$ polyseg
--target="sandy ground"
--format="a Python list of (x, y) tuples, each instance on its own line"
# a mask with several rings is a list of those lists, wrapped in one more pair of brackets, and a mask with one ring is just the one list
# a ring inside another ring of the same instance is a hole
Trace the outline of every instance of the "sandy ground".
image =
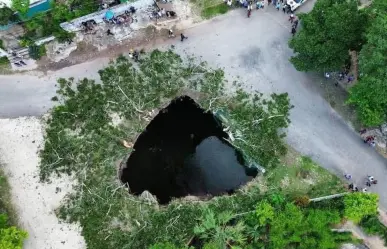
[(43, 184), (39, 182), (38, 171), (38, 166), (39, 162), (38, 151), (42, 146), (43, 140), (42, 126), (39, 119), (31, 117), (32, 118), (0, 119), (0, 161), (8, 178), (11, 188), (12, 200), (15, 206), (18, 216), (20, 226), (28, 232), (29, 236), (25, 243), (24, 249), (81, 249), (86, 248), (84, 239), (80, 234), (81, 231), (79, 225), (73, 224), (61, 223), (55, 215), (55, 209), (59, 207), (66, 194), (71, 190), (72, 182), (70, 178), (53, 179), (52, 183), (48, 184)]

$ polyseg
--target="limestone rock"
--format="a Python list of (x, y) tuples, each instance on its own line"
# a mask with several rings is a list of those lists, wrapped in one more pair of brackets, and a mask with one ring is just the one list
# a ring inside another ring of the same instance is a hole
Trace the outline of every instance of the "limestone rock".
[(148, 191), (146, 190), (144, 191), (143, 191), (139, 197), (142, 200), (148, 202), (148, 204), (158, 204), (157, 198)]

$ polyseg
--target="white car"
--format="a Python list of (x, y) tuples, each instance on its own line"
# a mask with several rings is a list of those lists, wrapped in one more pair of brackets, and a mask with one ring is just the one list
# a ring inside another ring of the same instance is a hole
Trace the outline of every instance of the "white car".
[(287, 0), (287, 5), (289, 5), (292, 11), (293, 11), (303, 4), (303, 3), (307, 1), (308, 0)]

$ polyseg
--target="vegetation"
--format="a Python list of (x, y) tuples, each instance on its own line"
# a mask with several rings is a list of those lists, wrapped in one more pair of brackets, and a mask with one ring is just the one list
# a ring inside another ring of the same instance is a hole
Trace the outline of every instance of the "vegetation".
[(12, 9), (18, 12), (21, 16), (25, 16), (29, 10), (30, 2), (29, 0), (12, 0)]
[(5, 249), (22, 249), (24, 239), (25, 239), (29, 236), (26, 232), (21, 230), (14, 226), (9, 226), (8, 222), (8, 218), (6, 214), (1, 214), (0, 212), (0, 248)]
[(379, 220), (378, 216), (374, 215), (371, 215), (363, 217), (359, 225), (362, 227), (365, 232), (369, 235), (376, 235), (381, 237), (385, 241), (385, 245), (387, 245), (387, 227), (382, 224)]
[[(31, 19), (25, 22), (24, 26), (27, 31), (25, 37), (33, 40), (39, 38), (48, 36), (53, 35), (61, 42), (63, 42), (74, 37), (74, 34), (67, 32), (60, 27), (60, 23), (69, 21), (76, 18), (89, 14), (98, 10), (98, 3), (94, 0), (87, 0), (85, 1), (71, 1), (70, 0), (71, 4), (67, 3), (62, 3), (52, 2), (52, 9), (48, 12), (38, 14)], [(51, 25), (47, 25), (48, 22)]]
[(0, 58), (0, 65), (9, 65), (9, 59), (5, 56), (1, 57)]
[(376, 215), (378, 212), (378, 203), (379, 197), (375, 194), (367, 194), (365, 195), (361, 193), (353, 193), (355, 194), (347, 195), (344, 198), (344, 203), (345, 207), (344, 214), (348, 219), (352, 220), (357, 223), (361, 221), (363, 217), (371, 215)]
[(29, 55), (32, 59), (37, 60), (41, 58), (41, 57), (46, 55), (46, 49), (44, 45), (30, 45), (29, 48), (28, 53), (29, 51)]
[(215, 16), (220, 14), (224, 14), (228, 12), (229, 8), (230, 7), (223, 3), (220, 3), (220, 4), (208, 7), (202, 10), (202, 14), (201, 14), (203, 18), (208, 19), (209, 19)]
[[(125, 57), (121, 57), (99, 72), (103, 84), (97, 84), (92, 80), (84, 79), (77, 82), (73, 79), (60, 79), (58, 94), (52, 99), (58, 102), (47, 122), (44, 148), (41, 152), (40, 178), (48, 181), (52, 174), (72, 174), (77, 180), (75, 192), (57, 212), (60, 217), (71, 222), (80, 222), (83, 235), (89, 247), (94, 249), (125, 248), (180, 249), (190, 245), (206, 249), (233, 248), (331, 248), (336, 248), (340, 243), (351, 239), (347, 233), (336, 233), (331, 230), (333, 224), (337, 224), (348, 214), (348, 218), (364, 216), (351, 210), (351, 201), (346, 208), (343, 197), (328, 203), (309, 203), (309, 197), (343, 190), (336, 178), (321, 170), (308, 158), (300, 158), (292, 165), (285, 166), (282, 162), (287, 150), (282, 138), (286, 135), (279, 131), (289, 124), (290, 103), (286, 94), (274, 94), (269, 98), (257, 93), (248, 94), (234, 81), (235, 91), (226, 92), (224, 86), (225, 80), (223, 70), (209, 68), (205, 63), (190, 59), (184, 61), (172, 51), (163, 52), (156, 50), (141, 58), (139, 63), (134, 65)], [(173, 201), (167, 206), (162, 207), (145, 202), (138, 197), (129, 195), (128, 189), (117, 182), (116, 162), (131, 152), (121, 145), (123, 139), (132, 143), (149, 121), (148, 113), (167, 103), (174, 97), (183, 94), (189, 94), (206, 109), (223, 114), (226, 118), (225, 124), (235, 139), (232, 143), (247, 155), (252, 162), (257, 162), (274, 174), (264, 180), (259, 177), (233, 195), (216, 197), (206, 202), (190, 202), (183, 199)], [(369, 213), (369, 209), (363, 207), (359, 212)], [(289, 185), (285, 185), (285, 176), (290, 178)], [(289, 186), (301, 186), (292, 192)]]
[[(234, 145), (246, 153), (250, 159), (270, 168), (279, 165), (280, 157), (287, 152), (282, 138), (285, 134), (276, 132), (290, 123), (288, 118), (290, 106), (287, 94), (273, 95), (269, 98), (264, 98), (260, 93), (248, 94), (235, 85), (238, 91), (227, 94), (224, 89), (224, 71), (209, 69), (205, 63), (200, 63), (191, 59), (184, 63), (180, 57), (171, 51), (161, 52), (156, 50), (140, 59), (139, 65), (134, 65), (124, 57), (120, 57), (108, 67), (100, 71), (102, 84), (96, 84), (93, 80), (83, 79), (75, 84), (74, 79), (59, 79), (60, 90), (57, 97), (59, 104), (53, 111), (46, 130), (45, 146), (41, 154), (42, 161), (40, 175), (42, 180), (47, 180), (52, 173), (72, 173), (78, 180), (77, 192), (60, 211), (60, 215), (72, 221), (80, 221), (86, 241), (91, 248), (142, 248), (158, 241), (172, 239), (181, 243), (187, 240), (187, 231), (195, 226), (195, 218), (201, 213), (199, 207), (194, 205), (170, 205), (165, 212), (158, 212), (156, 207), (147, 205), (127, 194), (127, 189), (117, 183), (116, 176), (115, 161), (121, 159), (130, 152), (120, 144), (122, 140), (133, 141), (146, 125), (147, 112), (158, 108), (179, 94), (191, 93), (204, 108), (214, 111), (219, 110), (228, 110), (229, 130), (235, 138)], [(240, 197), (238, 200), (221, 200), (222, 209), (227, 209), (233, 202), (234, 208), (244, 204)], [(120, 116), (124, 121), (119, 125), (113, 125), (112, 114)], [(165, 226), (170, 219), (175, 220), (173, 226), (165, 230)], [(246, 202), (257, 202), (250, 199), (251, 192), (244, 194)], [(100, 233), (106, 233), (106, 236), (95, 236)], [(127, 230), (131, 231), (128, 237)]]
[(356, 106), (359, 117), (364, 124), (370, 126), (374, 126), (379, 125), (387, 121), (387, 84), (385, 81), (387, 74), (386, 70), (384, 70), (387, 66), (387, 60), (386, 56), (387, 50), (387, 36), (385, 32), (387, 25), (387, 6), (385, 5), (385, 1), (376, 0), (373, 4), (373, 8), (371, 14), (371, 26), (367, 31), (366, 35), (367, 41), (360, 53), (359, 64), (360, 77), (357, 83), (350, 91), (350, 95), (348, 103), (353, 104)]
[(21, 249), (24, 239), (27, 238), (27, 233), (12, 225), (16, 224), (16, 213), (15, 213), (11, 203), (10, 188), (6, 177), (4, 173), (0, 167), (0, 249)]
[(295, 37), (290, 40), (289, 44), (296, 54), (291, 60), (297, 70), (304, 71), (329, 72), (341, 70), (345, 63), (349, 58), (349, 50), (360, 51), (361, 47), (364, 42), (364, 31), (368, 24), (366, 12), (358, 9), (358, 2), (354, 0), (347, 1), (343, 0), (318, 0), (312, 11), (307, 14), (299, 14), (303, 27)]
[(11, 9), (5, 6), (4, 6), (0, 8), (0, 26), (9, 24), (10, 22), (18, 20), (17, 19), (16, 15), (14, 15), (14, 11)]

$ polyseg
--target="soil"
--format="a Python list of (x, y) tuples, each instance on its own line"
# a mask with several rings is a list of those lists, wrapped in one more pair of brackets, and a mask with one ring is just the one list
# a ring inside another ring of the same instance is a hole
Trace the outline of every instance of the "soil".
[(247, 182), (255, 176), (257, 172), (247, 175), (242, 155), (233, 148), (226, 140), (229, 136), (224, 131), (221, 123), (213, 114), (202, 109), (194, 100), (187, 96), (183, 96), (173, 100), (170, 105), (163, 109), (159, 113), (149, 124), (134, 145), (134, 151), (129, 157), (121, 174), (122, 183), (128, 183), (131, 193), (138, 195), (147, 190), (158, 198), (161, 204), (168, 203), (172, 198), (183, 197), (189, 195), (197, 196), (216, 195), (231, 193), (237, 188)]

